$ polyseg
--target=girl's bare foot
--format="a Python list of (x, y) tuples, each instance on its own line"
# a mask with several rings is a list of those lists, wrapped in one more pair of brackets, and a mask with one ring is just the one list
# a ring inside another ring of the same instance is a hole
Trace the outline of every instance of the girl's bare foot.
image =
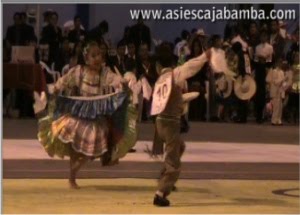
[(69, 185), (70, 189), (80, 189), (80, 188), (75, 181), (76, 180), (69, 180)]

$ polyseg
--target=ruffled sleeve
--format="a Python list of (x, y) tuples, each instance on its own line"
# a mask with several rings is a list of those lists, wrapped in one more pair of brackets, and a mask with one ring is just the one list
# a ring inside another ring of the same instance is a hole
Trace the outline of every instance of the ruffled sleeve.
[(55, 84), (55, 90), (58, 91), (62, 91), (67, 89), (71, 89), (77, 86), (78, 88), (80, 81), (80, 76), (82, 71), (83, 73), (83, 67), (80, 65), (77, 66), (72, 68), (71, 68), (68, 73), (67, 73), (58, 80)]

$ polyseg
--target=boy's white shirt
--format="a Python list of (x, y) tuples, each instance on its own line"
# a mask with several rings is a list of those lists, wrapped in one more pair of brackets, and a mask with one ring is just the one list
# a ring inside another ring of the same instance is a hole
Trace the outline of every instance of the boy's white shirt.
[(204, 65), (208, 60), (206, 53), (204, 51), (204, 53), (197, 57), (189, 60), (182, 65), (177, 67), (173, 70), (173, 76), (175, 84), (179, 84), (178, 85), (183, 87), (184, 85), (184, 81), (192, 77), (198, 73), (199, 71)]
[(162, 99), (157, 92), (159, 91), (159, 87), (165, 84), (159, 83), (163, 80), (159, 78), (155, 85), (153, 95), (153, 97), (151, 109), (151, 115), (156, 115), (161, 113), (164, 109), (169, 99), (170, 94), (172, 86), (171, 82), (169, 84), (169, 75), (167, 74), (171, 74), (171, 81), (182, 89), (183, 90), (185, 89), (186, 85), (186, 81), (187, 79), (192, 77), (197, 74), (208, 60), (206, 53), (203, 53), (203, 54), (186, 62), (182, 65), (178, 66), (174, 69), (170, 67), (166, 68), (163, 68), (161, 72), (163, 74), (162, 76), (166, 77), (164, 81), (167, 86), (169, 86), (165, 97)]

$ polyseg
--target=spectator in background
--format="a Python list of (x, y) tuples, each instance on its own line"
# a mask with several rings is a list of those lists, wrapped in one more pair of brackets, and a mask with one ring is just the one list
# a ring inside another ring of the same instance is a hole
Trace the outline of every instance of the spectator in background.
[[(137, 78), (140, 79), (143, 77), (145, 77), (149, 83), (152, 88), (153, 88), (158, 76), (156, 69), (156, 63), (154, 59), (150, 56), (149, 51), (148, 44), (146, 43), (142, 43), (139, 48), (138, 52), (137, 61)], [(144, 100), (143, 105), (142, 116), (142, 120), (147, 121), (149, 118), (151, 103), (151, 101)]]
[(37, 38), (35, 34), (34, 29), (31, 25), (27, 24), (27, 14), (25, 12), (21, 12), (20, 15), (21, 21), (21, 25), (23, 29), (23, 32), (22, 37), (25, 37), (26, 44), (29, 44), (33, 42), (35, 43), (37, 42)]
[[(217, 116), (217, 110), (216, 91), (216, 82), (214, 72), (213, 74), (211, 67), (210, 69), (209, 67), (207, 75), (208, 73), (209, 91), (209, 109), (210, 121), (216, 122), (214, 121), (219, 121), (219, 119)], [(221, 39), (220, 35), (212, 35), (211, 39), (210, 37), (211, 48), (216, 52), (223, 52), (222, 47), (222, 37)]]
[(294, 64), (293, 63), (293, 57), (296, 52), (299, 52), (299, 27), (296, 28), (291, 37), (292, 43), (289, 50), (287, 54), (287, 60), (290, 65)]
[(140, 15), (136, 24), (131, 27), (130, 33), (130, 37), (135, 43), (136, 48), (139, 48), (140, 44), (145, 43), (147, 44), (149, 50), (151, 50), (151, 40), (152, 42), (150, 28), (144, 24), (144, 22), (142, 16)]
[(260, 30), (259, 28), (260, 32), (264, 31), (268, 32), (269, 28), (268, 27), (268, 23), (266, 21), (262, 21), (260, 24)]
[(188, 46), (188, 41), (190, 37), (190, 33), (186, 30), (183, 30), (181, 33), (181, 41), (176, 44), (174, 50), (174, 54), (179, 57), (182, 53), (185, 57), (189, 55), (190, 53)]
[(136, 67), (136, 63), (134, 59), (130, 58), (128, 58), (125, 63), (126, 72), (127, 71), (132, 72), (136, 75), (137, 74)]
[(273, 47), (274, 52), (274, 56), (273, 63), (277, 64), (276, 63), (277, 61), (283, 58), (284, 58), (284, 53), (285, 41), (283, 37), (281, 35), (279, 31), (279, 21), (277, 20), (272, 20), (270, 24), (270, 34), (271, 32), (270, 39), (270, 43)]
[(122, 40), (125, 41), (126, 45), (130, 40), (131, 42), (131, 28), (128, 26), (127, 25), (124, 29), (124, 32)]
[(148, 44), (144, 43), (142, 44), (141, 44), (138, 51), (137, 62), (137, 70), (138, 78), (140, 78), (140, 76), (145, 76), (151, 86), (153, 87), (158, 76), (156, 71), (156, 67), (154, 58), (150, 56), (150, 54)]
[(125, 41), (122, 40), (118, 42), (117, 47), (117, 55), (111, 57), (111, 61), (116, 67), (122, 75), (126, 72), (125, 63), (125, 57), (126, 45)]
[(128, 40), (127, 47), (127, 53), (125, 57), (125, 66), (126, 70), (130, 71), (129, 67), (128, 69), (128, 64), (131, 69), (133, 64), (134, 67), (135, 69), (135, 75), (136, 73), (136, 66), (137, 62), (136, 51), (135, 43), (131, 40), (129, 42)]
[(9, 48), (8, 48), (6, 39), (4, 39), (3, 42), (3, 48), (2, 46), (3, 52), (2, 50), (3, 55), (2, 58), (3, 56), (2, 60), (4, 60), (1, 62), (5, 62), (5, 63), (10, 61), (10, 55), (9, 55), (10, 53)]
[(69, 68), (71, 68), (77, 65), (82, 63), (83, 61), (84, 63), (83, 55), (82, 57), (83, 47), (83, 42), (81, 41), (76, 44), (75, 45), (73, 49), (71, 57), (69, 63)]
[(191, 30), (191, 34), (196, 34), (197, 30), (198, 29), (194, 28)]
[[(206, 93), (205, 86), (205, 80), (207, 80), (206, 74), (207, 75), (208, 64), (205, 64), (197, 74), (188, 80), (188, 89), (189, 91), (198, 92), (200, 93), (199, 97), (191, 101), (189, 107), (189, 119), (199, 121), (199, 120), (204, 121), (205, 121), (206, 106), (205, 91)], [(201, 55), (205, 50), (204, 50), (202, 42), (197, 36), (193, 41), (192, 44), (191, 49), (191, 53), (187, 58), (187, 60), (194, 58)]]
[(230, 42), (230, 41), (232, 38), (234, 33), (234, 29), (237, 24), (236, 21), (228, 21), (226, 25), (225, 24), (224, 33), (224, 41), (229, 42)]
[(69, 45), (69, 41), (67, 37), (63, 38), (61, 46), (57, 55), (56, 54), (55, 66), (55, 70), (61, 72), (63, 67), (68, 64), (70, 63), (71, 55), (72, 55), (72, 51)]
[(300, 84), (300, 66), (299, 59), (300, 61), (299, 54), (299, 49), (298, 51), (293, 53), (292, 59), (291, 74), (290, 73), (291, 79), (291, 86), (289, 90), (289, 97), (288, 104), (289, 114), (292, 118), (294, 123), (299, 124), (299, 104)]
[(255, 79), (257, 88), (255, 98), (256, 120), (257, 123), (263, 123), (263, 112), (266, 102), (266, 74), (267, 68), (271, 67), (272, 61), (273, 52), (273, 48), (268, 42), (268, 36), (267, 32), (263, 31), (262, 33), (261, 31), (260, 39), (261, 43), (255, 48), (255, 59), (254, 57), (255, 65)]
[(102, 55), (103, 66), (109, 67), (112, 71), (112, 72), (116, 72), (114, 66), (115, 66), (114, 63), (108, 53), (108, 47), (107, 43), (104, 42), (99, 45), (101, 55)]
[(103, 20), (103, 21), (99, 23), (100, 24), (88, 32), (87, 36), (87, 40), (90, 41), (94, 41), (98, 42), (98, 44), (105, 42), (104, 37), (105, 34), (109, 32), (109, 26), (107, 21), (105, 20)]
[(23, 32), (22, 23), (20, 13), (16, 12), (13, 17), (14, 23), (13, 25), (8, 27), (6, 35), (6, 40), (8, 43), (8, 45), (9, 47), (17, 45), (25, 45), (26, 43), (26, 38), (21, 35), (25, 32)]
[(43, 13), (43, 20), (44, 18), (43, 22), (44, 21), (42, 26), (45, 27), (50, 23), (51, 16), (54, 11), (51, 9), (46, 9), (48, 10)]
[(86, 34), (85, 30), (81, 29), (81, 21), (80, 16), (76, 15), (74, 18), (74, 29), (69, 32), (68, 37), (69, 42), (72, 43), (76, 44), (77, 43), (80, 41), (83, 41), (85, 38)]
[(257, 23), (255, 21), (251, 21), (253, 22), (250, 22), (248, 35), (247, 38), (247, 42), (249, 46), (249, 55), (251, 60), (253, 60), (255, 47), (260, 43), (260, 41), (258, 29)]
[(284, 91), (283, 84), (285, 80), (285, 76), (283, 71), (282, 68), (282, 62), (283, 61), (280, 60), (276, 61), (276, 66), (268, 72), (266, 79), (266, 81), (269, 85), (269, 96), (270, 96), (273, 109), (272, 114), (272, 120), (271, 118), (272, 125), (282, 125), (282, 119), (281, 121), (282, 115), (283, 103), (283, 95)]
[[(232, 45), (232, 50), (234, 53), (236, 57), (236, 65), (234, 69), (237, 71), (233, 71), (238, 75), (236, 76), (242, 76), (243, 79), (247, 74), (246, 71), (244, 53), (243, 48), (241, 43), (237, 42)], [(238, 123), (245, 123), (247, 122), (248, 112), (248, 105), (249, 101), (247, 100), (243, 100), (239, 99), (235, 94), (234, 96), (234, 100), (236, 101), (237, 111), (237, 116), (233, 120)]]
[(49, 44), (49, 56), (47, 64), (50, 66), (55, 60), (56, 59), (56, 55), (60, 52), (59, 51), (60, 44), (62, 40), (62, 31), (60, 27), (58, 25), (58, 14), (55, 12), (54, 11), (51, 15), (50, 22), (47, 26), (43, 28), (42, 33), (42, 38), (43, 42)]
[(128, 52), (127, 53), (126, 58), (130, 58), (131, 59), (136, 60), (136, 48), (135, 44), (133, 40), (131, 40), (127, 42), (127, 48)]

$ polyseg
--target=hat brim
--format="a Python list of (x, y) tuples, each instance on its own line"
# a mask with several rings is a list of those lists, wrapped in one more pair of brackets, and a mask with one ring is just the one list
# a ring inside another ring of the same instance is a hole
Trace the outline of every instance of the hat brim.
[(233, 82), (231, 78), (226, 75), (225, 74), (226, 87), (227, 85), (226, 89), (221, 91), (222, 92), (222, 96), (223, 98), (227, 98), (231, 95), (233, 88)]
[(234, 84), (234, 90), (235, 94), (239, 99), (244, 100), (248, 100), (252, 98), (255, 95), (256, 91), (256, 84), (254, 80), (251, 76), (247, 75), (246, 77), (245, 75), (245, 81), (249, 82), (249, 91), (245, 93), (241, 91), (242, 79), (242, 77), (240, 76), (237, 78)]

